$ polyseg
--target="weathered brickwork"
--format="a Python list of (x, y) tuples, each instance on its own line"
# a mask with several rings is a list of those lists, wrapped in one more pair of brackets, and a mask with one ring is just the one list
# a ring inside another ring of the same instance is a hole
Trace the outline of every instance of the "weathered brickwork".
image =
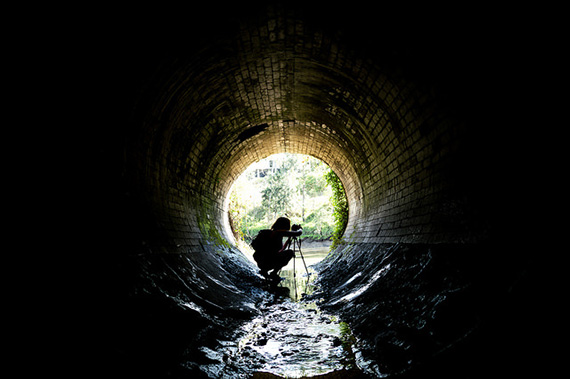
[(346, 235), (349, 241), (374, 243), (413, 242), (428, 243), (474, 241), (482, 237), (479, 230), (471, 226), (467, 207), (454, 183), (455, 160), (465, 141), (461, 119), (448, 114), (444, 105), (428, 88), (416, 84), (404, 74), (380, 61), (361, 57), (343, 45), (342, 40), (326, 33), (307, 22), (274, 10), (254, 23), (243, 22), (233, 34), (207, 45), (196, 54), (165, 64), (154, 76), (136, 111), (127, 156), (128, 168), (134, 184), (143, 190), (143, 198), (153, 216), (166, 250), (193, 249), (218, 238), (226, 238), (227, 194), (235, 178), (251, 163), (280, 151), (312, 155), (328, 163), (341, 178), (346, 188), (350, 207), (350, 220)]

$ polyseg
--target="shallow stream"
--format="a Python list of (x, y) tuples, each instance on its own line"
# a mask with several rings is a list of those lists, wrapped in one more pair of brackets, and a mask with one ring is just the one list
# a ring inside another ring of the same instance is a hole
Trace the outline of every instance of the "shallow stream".
[(336, 317), (321, 310), (315, 302), (303, 301), (304, 296), (312, 293), (316, 273), (310, 266), (321, 260), (328, 252), (328, 248), (303, 249), (303, 257), (308, 270), (297, 252), (297, 258), (282, 270), (280, 276), (284, 278), (276, 289), (263, 284), (267, 293), (262, 302), (257, 305), (260, 314), (236, 331), (236, 341), (220, 341), (216, 349), (203, 348), (202, 351), (213, 361), (200, 367), (209, 377), (223, 378), (246, 377), (263, 377), (272, 374), (280, 377), (293, 378), (309, 377), (331, 373), (338, 374), (339, 370), (350, 377), (358, 376), (356, 340), (352, 334), (348, 325)]

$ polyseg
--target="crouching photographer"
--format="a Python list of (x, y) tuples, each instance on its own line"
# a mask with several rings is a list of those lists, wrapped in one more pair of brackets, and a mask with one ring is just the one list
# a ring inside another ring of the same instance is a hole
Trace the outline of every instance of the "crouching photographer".
[[(280, 280), (278, 273), (295, 256), (294, 252), (290, 247), (293, 238), (300, 236), (302, 233), (302, 226), (295, 223), (292, 227), (289, 219), (285, 217), (278, 218), (270, 229), (260, 231), (257, 237), (251, 242), (255, 252), (253, 256), (258, 265), (261, 274), (272, 281), (279, 282)], [(283, 245), (283, 237), (288, 237), (287, 241)], [(268, 271), (272, 271), (270, 275)]]

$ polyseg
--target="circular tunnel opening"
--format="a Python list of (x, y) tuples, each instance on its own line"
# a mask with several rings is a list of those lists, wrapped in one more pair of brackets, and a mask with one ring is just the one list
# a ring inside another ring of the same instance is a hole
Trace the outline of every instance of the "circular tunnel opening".
[(252, 255), (251, 240), (263, 229), (268, 229), (279, 216), (288, 217), (292, 223), (303, 226), (302, 241), (306, 248), (324, 250), (328, 251), (333, 241), (340, 242), (348, 220), (348, 202), (340, 179), (329, 167), (326, 163), (308, 155), (281, 153), (269, 156), (250, 165), (233, 183), (227, 196), (229, 229), (237, 245), (248, 257)]
[[(340, 15), (328, 21), (292, 8), (265, 8), (243, 17), (230, 16), (211, 38), (193, 38), (184, 52), (151, 58), (147, 50), (128, 60), (118, 82), (124, 86), (118, 115), (121, 125), (107, 133), (119, 142), (108, 149), (118, 154), (109, 180), (108, 197), (116, 209), (106, 205), (120, 236), (113, 285), (115, 328), (113, 358), (126, 371), (161, 373), (189, 356), (201, 357), (176, 370), (198, 370), (200, 362), (217, 359), (210, 345), (229, 337), (223, 334), (256, 315), (256, 301), (264, 295), (255, 287), (256, 271), (232, 245), (233, 236), (228, 224), (228, 193), (239, 175), (252, 163), (276, 153), (306, 154), (326, 162), (342, 181), (350, 207), (343, 243), (322, 270), (323, 304), (346, 318), (365, 341), (370, 362), (384, 360), (377, 373), (390, 375), (429, 360), (468, 334), (488, 310), (481, 295), (491, 287), (479, 280), (488, 269), (484, 264), (496, 212), (487, 184), (501, 175), (493, 162), (498, 155), (493, 146), (486, 150), (498, 124), (479, 107), (490, 87), (480, 73), (474, 77), (465, 74), (472, 66), (452, 66), (471, 59), (471, 52), (462, 55), (427, 43), (425, 36), (408, 45), (384, 37), (397, 35), (385, 25), (382, 34), (354, 23), (349, 33), (338, 33)], [(491, 275), (500, 276), (496, 264)]]
[[(282, 153), (272, 155), (250, 165), (233, 183), (227, 198), (229, 226), (235, 239), (249, 245), (260, 229), (266, 229), (280, 216), (287, 216), (293, 224), (303, 225), (303, 238), (312, 241), (332, 241), (333, 234), (342, 237), (348, 218), (348, 203), (342, 184), (335, 173), (322, 161), (307, 155)], [(335, 194), (338, 199), (338, 210), (333, 205), (333, 191), (331, 183), (337, 186)], [(339, 224), (337, 230), (335, 213), (338, 213)]]

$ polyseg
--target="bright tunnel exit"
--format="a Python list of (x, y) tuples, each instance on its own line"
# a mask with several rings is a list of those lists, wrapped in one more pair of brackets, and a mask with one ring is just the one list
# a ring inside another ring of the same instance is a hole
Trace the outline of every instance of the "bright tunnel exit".
[(348, 205), (342, 184), (334, 172), (322, 161), (309, 155), (281, 153), (272, 155), (249, 166), (238, 178), (232, 187), (228, 196), (228, 219), (232, 234), (241, 250), (247, 254), (250, 250), (250, 243), (260, 230), (269, 228), (278, 217), (287, 216), (293, 224), (299, 224), (303, 226), (302, 238), (305, 245), (314, 248), (328, 249), (334, 241), (340, 240), (348, 219)]

